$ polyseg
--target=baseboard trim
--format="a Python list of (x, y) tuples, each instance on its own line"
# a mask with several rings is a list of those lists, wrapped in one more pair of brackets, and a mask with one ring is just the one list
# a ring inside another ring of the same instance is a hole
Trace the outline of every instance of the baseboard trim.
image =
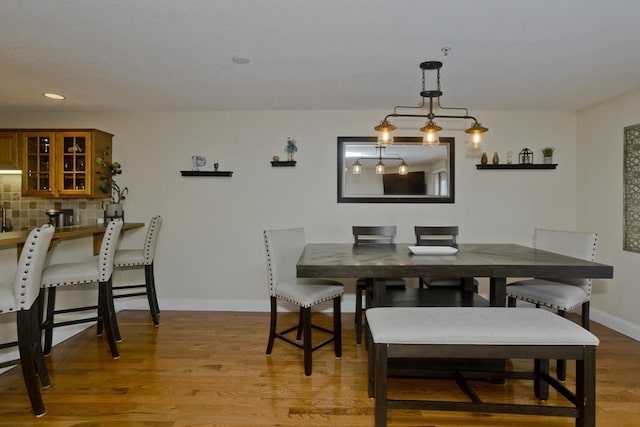
[(614, 330), (635, 340), (640, 342), (640, 326), (597, 309), (591, 308), (590, 311), (590, 319), (602, 325)]

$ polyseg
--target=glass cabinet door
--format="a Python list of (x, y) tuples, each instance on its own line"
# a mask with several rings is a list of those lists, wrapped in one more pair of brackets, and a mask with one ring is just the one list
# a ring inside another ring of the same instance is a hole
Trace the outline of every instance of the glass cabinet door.
[(23, 175), (23, 185), (26, 189), (25, 194), (32, 195), (43, 195), (48, 196), (52, 194), (53, 179), (52, 170), (55, 149), (54, 146), (54, 135), (51, 133), (29, 133), (24, 136), (25, 158), (25, 165)]
[(87, 187), (87, 166), (88, 158), (87, 153), (89, 148), (88, 137), (85, 135), (62, 135), (61, 138), (62, 175), (60, 191), (64, 193), (69, 193), (84, 192)]

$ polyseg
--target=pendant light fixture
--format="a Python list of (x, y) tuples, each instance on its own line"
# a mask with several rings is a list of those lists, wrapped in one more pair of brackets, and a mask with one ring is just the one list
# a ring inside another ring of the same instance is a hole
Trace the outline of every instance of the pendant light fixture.
[[(442, 94), (440, 83), (440, 73), (443, 63), (439, 61), (427, 61), (421, 63), (420, 67), (422, 71), (422, 91), (419, 93), (422, 98), (422, 104), (416, 107), (404, 106), (395, 106), (392, 114), (388, 114), (374, 129), (378, 132), (378, 144), (384, 147), (393, 143), (393, 131), (397, 128), (389, 120), (396, 117), (402, 117), (423, 118), (427, 119), (425, 125), (419, 129), (423, 134), (423, 140), (422, 144), (426, 146), (435, 146), (439, 144), (439, 137), (438, 132), (444, 128), (437, 125), (434, 119), (442, 118), (447, 119), (457, 119), (472, 120), (473, 122), (470, 127), (465, 130), (465, 133), (469, 134), (469, 141), (475, 149), (483, 144), (483, 134), (487, 132), (488, 128), (482, 126), (475, 117), (469, 115), (468, 110), (464, 108), (443, 107), (440, 103), (440, 98)], [(436, 89), (426, 89), (426, 71), (436, 71)], [(434, 113), (434, 98), (437, 99), (437, 110), (460, 110), (464, 111), (464, 115), (446, 115)], [(399, 109), (421, 109), (426, 107), (426, 99), (428, 99), (428, 114), (403, 114), (398, 112)], [(449, 48), (443, 48), (446, 57)]]
[(398, 168), (398, 175), (407, 175), (408, 173), (409, 166), (404, 159), (395, 154), (385, 154), (383, 157), (383, 151), (386, 147), (380, 144), (375, 146), (377, 155), (368, 157), (358, 157), (352, 165), (352, 174), (359, 175), (362, 173), (362, 165), (360, 161), (371, 160), (377, 160), (375, 167), (375, 172), (380, 175), (385, 173), (386, 167), (382, 160), (387, 160), (400, 161), (400, 164)]

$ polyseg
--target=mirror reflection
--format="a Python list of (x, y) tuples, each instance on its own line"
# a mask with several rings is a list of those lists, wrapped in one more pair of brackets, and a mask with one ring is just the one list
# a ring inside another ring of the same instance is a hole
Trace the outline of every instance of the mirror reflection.
[(422, 137), (395, 137), (393, 144), (385, 146), (378, 145), (376, 137), (338, 137), (338, 203), (454, 203), (454, 138), (442, 137), (439, 145), (431, 147), (422, 145)]

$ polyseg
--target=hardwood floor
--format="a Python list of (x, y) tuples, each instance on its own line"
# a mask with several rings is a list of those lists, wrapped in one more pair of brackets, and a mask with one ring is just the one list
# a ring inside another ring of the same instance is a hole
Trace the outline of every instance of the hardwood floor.
[[(16, 367), (0, 376), (0, 426), (105, 426), (109, 425), (166, 427), (197, 426), (373, 426), (373, 401), (367, 397), (367, 364), (365, 347), (356, 347), (353, 315), (343, 314), (343, 357), (336, 361), (331, 345), (314, 352), (313, 376), (305, 377), (303, 373), (302, 352), (278, 340), (270, 357), (265, 356), (269, 317), (267, 313), (202, 312), (162, 312), (160, 328), (154, 328), (146, 311), (128, 311), (118, 313), (123, 340), (120, 344), (121, 359), (113, 361), (104, 338), (95, 336), (94, 326), (54, 347), (52, 354), (47, 360), (52, 386), (42, 392), (48, 413), (38, 420), (31, 412), (20, 370)], [(640, 343), (593, 323), (593, 332), (601, 339), (597, 363), (597, 426), (640, 426)], [(564, 418), (391, 410), (389, 426), (573, 426), (573, 419)], [(436, 398), (462, 398), (454, 382), (438, 380), (392, 380), (390, 391), (404, 396), (414, 394)], [(531, 382), (510, 380), (504, 385), (481, 382), (473, 382), (480, 396), (488, 400), (534, 402)], [(569, 361), (567, 384), (573, 387), (574, 363)], [(330, 317), (314, 313), (317, 322), (330, 327)], [(561, 401), (552, 390), (548, 405)], [(283, 319), (294, 323), (298, 315), (290, 314)], [(523, 361), (514, 361), (517, 367), (529, 366)]]

